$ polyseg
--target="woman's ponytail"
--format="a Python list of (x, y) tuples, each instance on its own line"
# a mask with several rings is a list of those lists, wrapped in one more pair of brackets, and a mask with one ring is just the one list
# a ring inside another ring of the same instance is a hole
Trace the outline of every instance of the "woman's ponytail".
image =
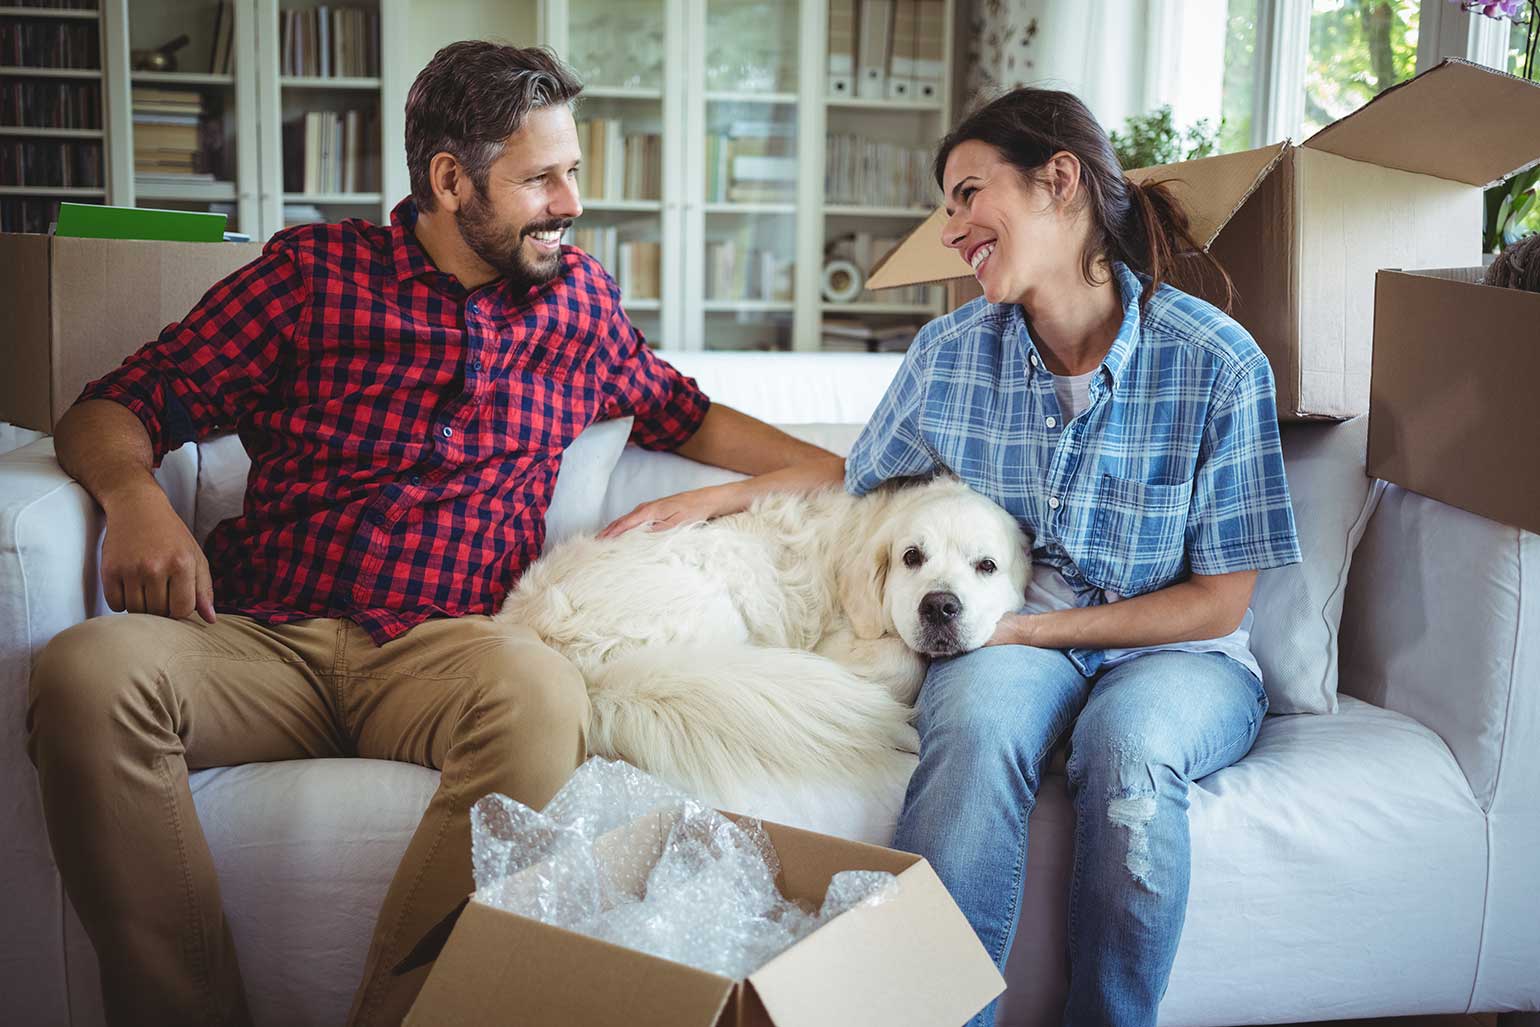
[(1164, 280), (1187, 291), (1204, 295), (1227, 313), (1235, 300), (1233, 283), (1223, 268), (1192, 235), (1188, 216), (1165, 181), (1152, 181), (1141, 184), (1124, 177), (1130, 199), (1128, 228), (1117, 241), (1125, 252), (1118, 256), (1131, 266), (1150, 275), (1140, 301), (1146, 302)]

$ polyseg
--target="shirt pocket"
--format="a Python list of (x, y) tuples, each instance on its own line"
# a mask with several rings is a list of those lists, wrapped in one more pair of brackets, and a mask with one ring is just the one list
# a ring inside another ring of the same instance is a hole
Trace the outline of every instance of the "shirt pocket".
[(1113, 590), (1124, 596), (1137, 595), (1163, 587), (1179, 576), (1186, 563), (1185, 534), (1193, 485), (1191, 480), (1175, 484), (1149, 483), (1103, 474), (1096, 487), (1090, 539), (1085, 543), (1086, 556), (1077, 561), (1088, 580), (1099, 587)]

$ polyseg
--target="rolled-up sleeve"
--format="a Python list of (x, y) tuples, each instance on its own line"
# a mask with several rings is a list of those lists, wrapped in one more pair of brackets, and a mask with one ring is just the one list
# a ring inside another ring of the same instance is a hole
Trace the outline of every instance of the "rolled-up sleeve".
[(897, 375), (846, 458), (846, 491), (857, 496), (864, 495), (888, 480), (931, 473), (937, 469), (938, 463), (933, 449), (925, 443), (920, 430), (920, 418), (924, 389), (923, 331), (909, 351)]
[(654, 353), (617, 304), (614, 314), (613, 327), (619, 347), (619, 358), (612, 367), (605, 385), (607, 396), (604, 419), (613, 419), (629, 416), (634, 418), (630, 441), (651, 450), (674, 450), (689, 440), (700, 427), (710, 406), (709, 400), (693, 378), (684, 375)]
[(262, 256), (214, 285), (184, 319), (167, 326), (156, 339), (127, 357), (119, 367), (86, 385), (76, 403), (97, 398), (117, 402), (139, 417), (150, 438), (157, 467), (168, 452), (222, 428), (231, 428), (268, 393), (287, 353), (291, 350), (296, 325), (303, 316), (309, 292), (292, 258), (281, 246), (271, 245)]
[(1190, 504), (1186, 540), (1191, 569), (1196, 574), (1213, 575), (1245, 570), (1258, 570), (1302, 562), (1285, 472), (1277, 419), (1274, 380), (1266, 359), (1258, 354), (1238, 371), (1216, 400), (1201, 444)]

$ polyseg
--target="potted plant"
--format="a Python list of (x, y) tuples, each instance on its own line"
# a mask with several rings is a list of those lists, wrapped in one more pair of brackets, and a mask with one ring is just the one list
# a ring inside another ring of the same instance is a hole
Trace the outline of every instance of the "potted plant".
[[(1484, 248), (1491, 254), (1511, 245), (1540, 228), (1540, 165), (1519, 174), (1487, 191), (1485, 195), (1485, 213)], [(1463, 10), (1499, 20), (1505, 19), (1525, 27), (1520, 74), (1526, 80), (1534, 80), (1536, 51), (1540, 41), (1540, 0), (1499, 0), (1495, 2), (1475, 2), (1471, 0), (1450, 0), (1459, 4)]]

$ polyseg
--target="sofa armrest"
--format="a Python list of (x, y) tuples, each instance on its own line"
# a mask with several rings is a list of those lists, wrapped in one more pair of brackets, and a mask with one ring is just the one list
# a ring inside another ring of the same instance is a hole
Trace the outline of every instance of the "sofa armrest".
[(1532, 805), (1540, 786), (1540, 536), (1472, 514), (1390, 484), (1354, 556), (1342, 619), (1341, 691), (1412, 717), (1437, 732), (1451, 749), (1483, 810), (1494, 813), (1503, 803)]

